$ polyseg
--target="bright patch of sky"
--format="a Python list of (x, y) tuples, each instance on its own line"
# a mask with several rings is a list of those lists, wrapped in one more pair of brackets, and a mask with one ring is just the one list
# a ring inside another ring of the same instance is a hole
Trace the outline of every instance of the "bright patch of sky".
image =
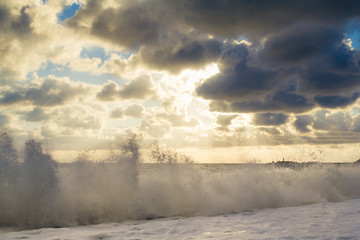
[(238, 42), (244, 41), (248, 41), (248, 39), (243, 35), (242, 35), (238, 36), (239, 37), (235, 40)]
[(358, 116), (360, 113), (360, 109), (358, 108), (353, 108), (352, 111), (352, 116)]
[(24, 126), (26, 129), (26, 130), (30, 130), (32, 131), (36, 130), (36, 129), (41, 127), (41, 122), (28, 122), (28, 120)]
[(347, 29), (346, 38), (350, 38), (352, 42), (352, 47), (356, 49), (360, 49), (360, 22), (353, 20), (348, 24)]
[(356, 30), (350, 34), (350, 37), (352, 41), (352, 46), (356, 49), (360, 49), (360, 32), (357, 30)]
[(106, 53), (104, 48), (95, 46), (96, 47), (83, 48), (80, 54), (80, 57), (83, 58), (100, 58), (102, 61), (102, 63), (110, 57), (109, 54)]
[(155, 100), (149, 100), (144, 102), (143, 105), (145, 108), (160, 107), (162, 103), (162, 101), (158, 99), (153, 99)]
[(125, 116), (121, 119), (112, 119), (109, 121), (109, 125), (112, 127), (121, 128), (134, 128), (141, 124), (141, 120), (140, 118), (136, 118), (128, 116)]
[(120, 54), (119, 55), (123, 57), (121, 58), (128, 59), (132, 54), (136, 54), (137, 53), (139, 49), (135, 50), (137, 51), (124, 51), (116, 54)]
[[(37, 75), (41, 78), (47, 77), (49, 75), (53, 75), (56, 77), (69, 77), (69, 79), (75, 82), (79, 81), (91, 84), (102, 84), (108, 81), (109, 80), (111, 80), (121, 85), (122, 84), (127, 81), (123, 79), (116, 76), (112, 74), (107, 74), (95, 75), (88, 72), (81, 72), (73, 71), (68, 67), (63, 65), (55, 64), (49, 61), (48, 61), (46, 65), (42, 68), (41, 68), (37, 71), (35, 71)], [(31, 72), (27, 74), (27, 78), (30, 79), (32, 78), (34, 72)]]
[(102, 62), (101, 65), (105, 62), (104, 61), (109, 59), (111, 55), (112, 54), (116, 54), (120, 56), (124, 59), (128, 59), (132, 54), (136, 54), (137, 51), (125, 51), (121, 52), (113, 51), (107, 51), (103, 48), (98, 46), (90, 46), (92, 47), (87, 47), (83, 48), (80, 54), (80, 57), (83, 58), (100, 58)]
[(59, 21), (62, 22), (68, 18), (69, 18), (75, 15), (77, 11), (80, 7), (80, 5), (76, 3), (71, 4), (73, 5), (66, 5), (64, 6), (62, 11), (57, 15)]

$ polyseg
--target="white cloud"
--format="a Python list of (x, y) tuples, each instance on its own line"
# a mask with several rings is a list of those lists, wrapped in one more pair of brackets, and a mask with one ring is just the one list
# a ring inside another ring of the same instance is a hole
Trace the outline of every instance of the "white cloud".
[(57, 78), (53, 76), (49, 76), (43, 79), (38, 79), (27, 84), (18, 84), (13, 86), (11, 90), (7, 89), (0, 91), (0, 104), (3, 105), (26, 104), (30, 104), (36, 106), (50, 106), (63, 105), (85, 96), (91, 93), (91, 86), (78, 82), (76, 83), (67, 78)]
[(31, 122), (37, 122), (48, 119), (49, 115), (41, 108), (37, 107), (31, 111), (27, 112), (24, 116), (25, 116), (25, 120)]
[(2, 128), (7, 126), (10, 121), (10, 119), (7, 115), (0, 112), (0, 127), (2, 127)]
[(123, 118), (124, 114), (124, 112), (122, 108), (116, 108), (112, 110), (110, 114), (110, 118)]
[(151, 98), (154, 98), (157, 94), (155, 87), (151, 80), (149, 76), (143, 75), (129, 82), (119, 86), (113, 81), (109, 80), (108, 82), (104, 84), (102, 89), (97, 95), (97, 99), (104, 101), (112, 101), (118, 99), (138, 99), (143, 100)]

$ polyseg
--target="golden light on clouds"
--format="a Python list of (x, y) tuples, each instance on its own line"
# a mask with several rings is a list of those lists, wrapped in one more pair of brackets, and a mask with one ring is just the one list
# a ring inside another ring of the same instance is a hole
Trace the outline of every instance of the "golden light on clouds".
[[(350, 147), (360, 141), (359, 88), (359, 52), (357, 14), (351, 11), (338, 15), (336, 3), (325, 5), (329, 12), (309, 13), (304, 22), (300, 12), (292, 6), (274, 6), (269, 2), (268, 19), (262, 14), (254, 12), (251, 16), (235, 0), (231, 9), (217, 1), (218, 7), (211, 12), (206, 2), (188, 1), (183, 2), (145, 1), (57, 1), (53, 0), (43, 1), (28, 0), (24, 1), (1, 1), (0, 6), (1, 14), (0, 61), (0, 127), (12, 130), (17, 140), (21, 142), (28, 136), (35, 136), (50, 144), (49, 149), (56, 151), (76, 151), (86, 147), (86, 142), (104, 147), (109, 140), (130, 132), (142, 134), (147, 142), (157, 141), (179, 149), (193, 147), (192, 153), (200, 148), (211, 156), (213, 151), (233, 153), (232, 161), (238, 161), (241, 147), (250, 155), (253, 150), (268, 160), (277, 152), (267, 153), (264, 149), (278, 147), (279, 155), (288, 151), (280, 146), (319, 146), (342, 145)], [(256, 9), (256, 3), (247, 3), (251, 9)], [(317, 9), (323, 9), (322, 3), (316, 1)], [(353, 161), (352, 156), (347, 156), (343, 161)], [(309, 2), (299, 4), (307, 9)], [(217, 162), (224, 161), (219, 153)], [(80, 141), (84, 144), (73, 144)]]

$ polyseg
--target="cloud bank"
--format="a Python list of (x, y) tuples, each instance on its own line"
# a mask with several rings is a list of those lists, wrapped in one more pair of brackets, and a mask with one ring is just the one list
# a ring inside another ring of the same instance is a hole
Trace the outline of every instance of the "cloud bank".
[(142, 133), (150, 139), (161, 138), (168, 143), (178, 146), (220, 146), (271, 145), (305, 143), (316, 144), (357, 143), (360, 139), (360, 54), (359, 50), (360, 2), (353, 0), (288, 1), (200, 0), (166, 1), (162, 0), (102, 1), (91, 0), (73, 1), (15, 1), (0, 1), (0, 126), (14, 128), (20, 135), (26, 132), (44, 139), (68, 139), (73, 135), (81, 139), (91, 138), (104, 141), (129, 130)]

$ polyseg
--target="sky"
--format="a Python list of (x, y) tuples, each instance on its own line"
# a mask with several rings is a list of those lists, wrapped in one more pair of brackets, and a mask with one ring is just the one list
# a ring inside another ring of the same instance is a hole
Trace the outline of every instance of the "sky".
[(30, 138), (38, 139), (61, 161), (70, 161), (73, 153), (86, 149), (105, 150), (113, 140), (131, 134), (141, 134), (145, 142), (155, 141), (188, 154), (197, 162), (265, 162), (283, 160), (355, 161), (360, 158), (360, 20), (360, 2), (355, 0), (284, 1), (205, 0), (103, 0), (18, 0), (12, 1), (0, 0), (0, 127), (9, 130), (19, 144)]

